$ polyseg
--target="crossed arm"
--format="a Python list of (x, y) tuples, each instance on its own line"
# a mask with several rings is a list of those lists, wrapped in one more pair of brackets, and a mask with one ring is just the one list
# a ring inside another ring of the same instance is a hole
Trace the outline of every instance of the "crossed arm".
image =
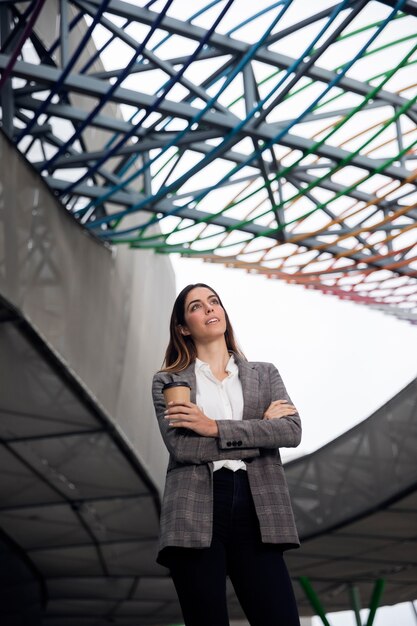
[[(269, 373), (272, 398), (276, 398), (260, 418), (240, 421), (234, 420), (213, 420), (206, 416), (194, 403), (180, 403), (172, 404), (166, 409), (162, 392), (163, 380), (156, 373), (153, 384), (153, 399), (161, 433), (167, 448), (177, 461), (197, 464), (226, 459), (246, 459), (260, 456), (260, 448), (297, 447), (301, 438), (301, 425), (299, 416), (290, 399), (277, 369), (271, 363)], [(239, 441), (239, 447), (230, 447), (232, 441)]]

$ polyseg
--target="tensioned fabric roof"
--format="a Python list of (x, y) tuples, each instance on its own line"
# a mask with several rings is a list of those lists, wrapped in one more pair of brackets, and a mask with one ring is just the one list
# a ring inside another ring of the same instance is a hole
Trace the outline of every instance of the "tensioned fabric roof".
[[(417, 89), (415, 79), (417, 6), (415, 0), (324, 0), (309, 3), (302, 0), (265, 0), (256, 4), (240, 0), (198, 0), (190, 4), (175, 0), (65, 0), (53, 6), (58, 20), (44, 27), (52, 4), (39, 0), (29, 3), (5, 0), (1, 4), (3, 31), (0, 57), (3, 127), (79, 222), (98, 236), (113, 243), (195, 256), (313, 288), (380, 309), (416, 324), (417, 318), (416, 195)], [(93, 39), (97, 47), (85, 54)]]
[(117, 435), (114, 425), (99, 409), (80, 385), (19, 315), (3, 306), (0, 329), (0, 356), (1, 386), (0, 401), (1, 459), (0, 526), (24, 551), (45, 582), (48, 602), (42, 624), (97, 624), (97, 618), (110, 623), (114, 612), (118, 624), (140, 624), (170, 623), (171, 615), (179, 615), (175, 593), (166, 571), (155, 563), (158, 523), (159, 497), (154, 485), (147, 478), (134, 454)]
[[(0, 524), (6, 534), (25, 552), (46, 590), (48, 601), (42, 623), (57, 626), (86, 626), (111, 623), (123, 626), (168, 625), (182, 620), (175, 592), (166, 570), (155, 563), (158, 522), (158, 498), (154, 488), (108, 418), (27, 323), (14, 311), (2, 306), (0, 330), (1, 409), (0, 484)], [(287, 464), (286, 470), (303, 548), (287, 555), (302, 615), (312, 615), (312, 610), (297, 580), (307, 575), (327, 610), (349, 609), (351, 587), (356, 585), (364, 605), (368, 607), (375, 580), (386, 580), (383, 605), (414, 599), (417, 576), (416, 524), (417, 516), (417, 465), (415, 452), (417, 436), (417, 379), (372, 416), (317, 452)], [(230, 586), (230, 615), (236, 617), (243, 615)]]
[[(369, 606), (375, 582), (379, 579), (386, 581), (381, 604), (389, 604), (416, 599), (417, 566), (417, 459), (415, 454), (417, 433), (417, 378), (367, 419), (317, 451), (285, 465), (298, 526), (303, 542), (301, 550), (289, 552), (288, 561), (292, 576), (309, 576), (327, 611), (343, 610), (349, 602), (351, 588), (357, 585), (365, 606)], [(301, 605), (306, 609), (306, 601), (300, 598)]]

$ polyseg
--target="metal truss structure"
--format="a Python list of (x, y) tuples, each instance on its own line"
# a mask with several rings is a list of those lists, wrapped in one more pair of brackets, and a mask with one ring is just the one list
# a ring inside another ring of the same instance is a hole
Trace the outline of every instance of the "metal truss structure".
[[(0, 79), (3, 128), (42, 175), (76, 220), (107, 242), (195, 256), (299, 284), (372, 306), (417, 324), (417, 196), (416, 192), (417, 94), (415, 67), (417, 60), (416, 0), (322, 0), (312, 3), (297, 0), (257, 3), (257, 9), (243, 0), (202, 0), (189, 5), (178, 0), (125, 1), (119, 0), (1, 0), (1, 28)], [(60, 16), (57, 33), (40, 33), (39, 20), (53, 6)], [(100, 130), (101, 141), (92, 148), (87, 138)], [(96, 45), (94, 54), (84, 54), (92, 37)]]

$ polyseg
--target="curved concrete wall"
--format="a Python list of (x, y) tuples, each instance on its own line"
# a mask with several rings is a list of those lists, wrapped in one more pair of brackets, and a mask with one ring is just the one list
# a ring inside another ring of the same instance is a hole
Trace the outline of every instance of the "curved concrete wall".
[(154, 414), (150, 392), (151, 376), (160, 367), (167, 340), (168, 319), (175, 294), (174, 275), (169, 259), (150, 252), (108, 247), (91, 237), (66, 211), (53, 195), (40, 177), (0, 132), (0, 294), (17, 308), (85, 387), (133, 446), (142, 464), (158, 487), (162, 489), (167, 457)]

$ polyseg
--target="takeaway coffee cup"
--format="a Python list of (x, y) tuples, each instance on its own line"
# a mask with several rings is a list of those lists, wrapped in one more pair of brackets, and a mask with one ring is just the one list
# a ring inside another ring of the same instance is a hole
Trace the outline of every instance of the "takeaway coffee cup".
[(190, 402), (190, 393), (191, 389), (190, 385), (186, 382), (182, 381), (178, 381), (165, 384), (163, 388), (163, 392), (166, 405), (171, 401), (178, 402)]

